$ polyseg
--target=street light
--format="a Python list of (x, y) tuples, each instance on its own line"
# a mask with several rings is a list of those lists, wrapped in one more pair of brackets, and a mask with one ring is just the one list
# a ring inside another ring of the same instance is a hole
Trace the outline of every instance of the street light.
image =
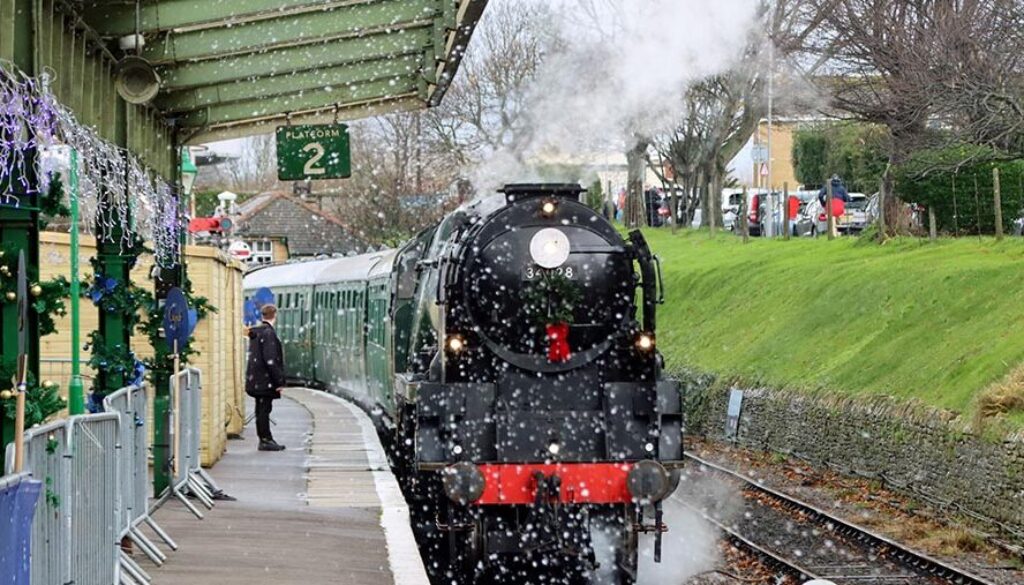
[(198, 172), (198, 170), (191, 157), (189, 147), (183, 147), (181, 151), (181, 163), (180, 170), (182, 190), (184, 196), (189, 198), (190, 206), (190, 217), (196, 217), (196, 209), (195, 200), (193, 196), (193, 188)]

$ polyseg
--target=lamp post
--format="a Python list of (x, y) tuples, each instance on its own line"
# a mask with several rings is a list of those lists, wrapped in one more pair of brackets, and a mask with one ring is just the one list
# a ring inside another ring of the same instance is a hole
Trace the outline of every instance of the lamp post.
[(70, 225), (70, 294), (71, 334), (71, 376), (68, 388), (68, 396), (69, 414), (75, 415), (84, 413), (84, 386), (80, 373), (80, 310), (79, 306), (80, 296), (79, 251), (78, 154), (75, 148), (70, 148), (69, 181)]
[(198, 172), (198, 170), (191, 157), (190, 151), (188, 147), (182, 147), (180, 172), (181, 176), (181, 182), (183, 193), (189, 200), (189, 210), (190, 218), (196, 217), (196, 202), (193, 193), (193, 188)]

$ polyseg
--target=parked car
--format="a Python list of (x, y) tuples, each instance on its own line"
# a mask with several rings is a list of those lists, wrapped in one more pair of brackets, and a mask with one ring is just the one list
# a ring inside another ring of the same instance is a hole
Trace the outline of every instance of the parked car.
[(790, 229), (793, 236), (800, 237), (813, 237), (817, 235), (817, 215), (822, 209), (817, 199), (818, 191), (797, 191), (792, 195), (799, 200), (799, 206), (796, 217), (791, 219)]
[[(873, 216), (869, 211), (871, 199), (863, 193), (849, 193), (850, 201), (845, 203), (843, 213), (835, 217), (837, 232), (843, 234), (857, 234), (873, 221)], [(793, 235), (803, 237), (808, 236), (813, 237), (819, 234), (827, 234), (828, 230), (826, 209), (820, 202), (816, 196), (806, 204), (793, 226)]]
[[(727, 231), (733, 231), (738, 229), (737, 215), (736, 210), (724, 205), (723, 206), (722, 217), (723, 221), (723, 225), (718, 227)], [(694, 215), (690, 226), (694, 229), (700, 228), (702, 221), (702, 210), (699, 208), (694, 211)]]
[(869, 225), (871, 220), (868, 211), (870, 201), (867, 195), (860, 193), (849, 193), (850, 201), (846, 202), (844, 214), (836, 218), (836, 225), (838, 232), (846, 234), (858, 234)]

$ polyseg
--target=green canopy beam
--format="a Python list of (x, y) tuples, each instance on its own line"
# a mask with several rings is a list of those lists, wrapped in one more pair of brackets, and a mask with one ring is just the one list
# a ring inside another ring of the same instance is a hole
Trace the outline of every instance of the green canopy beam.
[(182, 89), (223, 84), (227, 82), (269, 77), (293, 72), (310, 70), (421, 53), (424, 48), (430, 46), (430, 31), (426, 29), (404, 31), (398, 34), (287, 48), (228, 59), (187, 63), (160, 70), (163, 81), (164, 91), (172, 92)]
[(259, 81), (251, 80), (238, 81), (170, 93), (157, 100), (157, 107), (166, 112), (178, 112), (237, 102), (270, 98), (319, 89), (336, 88), (373, 81), (394, 79), (397, 83), (404, 83), (402, 79), (418, 71), (420, 59), (414, 55), (391, 59), (367, 61), (351, 65), (343, 65), (269, 77)]
[[(424, 101), (418, 97), (410, 94), (356, 104), (344, 104), (336, 110), (332, 108), (324, 108), (303, 112), (292, 112), (289, 119), (293, 125), (314, 124), (326, 124), (366, 118), (391, 113), (418, 110), (424, 108)], [(273, 132), (277, 126), (286, 123), (286, 116), (278, 115), (260, 119), (248, 119), (244, 121), (220, 124), (197, 129), (184, 140), (188, 144), (202, 144), (207, 142), (251, 136), (256, 134)]]
[(184, 115), (178, 120), (182, 127), (201, 127), (238, 122), (253, 118), (261, 119), (285, 116), (289, 113), (323, 109), (333, 109), (336, 103), (340, 107), (348, 104), (401, 96), (408, 94), (418, 95), (416, 82), (408, 80), (404, 85), (392, 83), (392, 79), (351, 85), (329, 90), (324, 89), (270, 99), (248, 101), (210, 107), (203, 110), (197, 110)]
[(236, 25), (226, 28), (204, 29), (169, 33), (146, 45), (141, 55), (154, 64), (175, 63), (234, 55), (257, 53), (265, 50), (349, 38), (360, 38), (382, 34), (394, 34), (402, 29), (431, 27), (440, 11), (438, 0), (395, 0), (383, 2), (376, 2)]
[[(395, 0), (267, 0), (246, 0), (242, 2), (227, 0), (162, 0), (143, 2), (140, 13), (140, 29), (146, 35), (178, 29), (194, 29), (199, 30), (223, 26), (226, 22), (235, 25), (273, 19), (306, 13), (319, 13), (327, 10), (355, 8), (371, 4), (396, 4)], [(85, 12), (86, 19), (94, 23), (98, 32), (109, 37), (128, 35), (135, 32), (135, 2), (131, 0), (110, 1), (92, 0)], [(442, 0), (435, 0), (436, 5), (444, 4)]]

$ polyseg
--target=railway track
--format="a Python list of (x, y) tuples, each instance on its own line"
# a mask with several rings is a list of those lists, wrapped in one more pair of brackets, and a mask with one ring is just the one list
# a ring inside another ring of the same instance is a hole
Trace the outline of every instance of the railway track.
[(711, 474), (724, 478), (742, 488), (744, 495), (743, 517), (727, 524), (705, 510), (697, 511), (714, 525), (736, 546), (776, 570), (801, 582), (808, 579), (826, 579), (841, 585), (916, 585), (921, 584), (998, 585), (993, 582), (923, 553), (909, 548), (886, 537), (835, 516), (819, 508), (767, 487), (741, 474), (690, 454), (685, 456)]

